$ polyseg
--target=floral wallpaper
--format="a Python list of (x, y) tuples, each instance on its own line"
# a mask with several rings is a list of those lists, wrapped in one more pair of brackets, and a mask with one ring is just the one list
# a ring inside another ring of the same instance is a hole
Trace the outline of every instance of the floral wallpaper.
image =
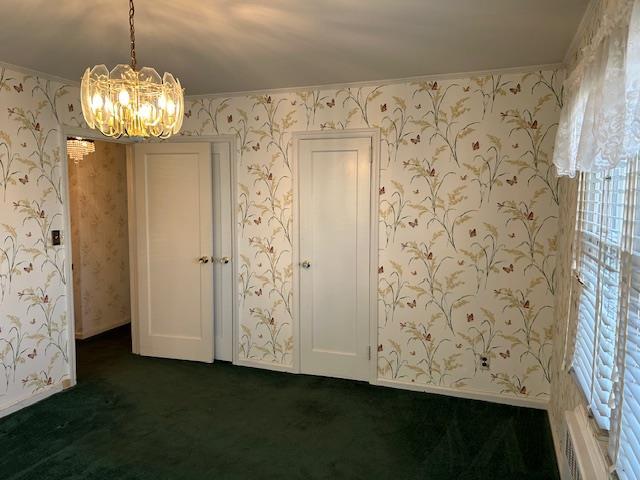
[[(240, 327), (237, 347), (242, 359), (264, 365), (292, 366), (294, 342), (292, 331), (292, 171), (291, 134), (295, 131), (375, 127), (381, 130), (380, 239), (378, 290), (379, 315), (377, 357), (379, 378), (408, 385), (434, 385), (466, 391), (547, 401), (550, 389), (559, 203), (558, 183), (551, 165), (553, 141), (562, 101), (562, 72), (549, 70), (385, 85), (226, 97), (213, 96), (188, 99), (183, 135), (234, 134), (238, 145), (237, 235), (239, 244)], [(0, 269), (0, 406), (8, 405), (69, 376), (64, 254), (62, 248), (50, 246), (50, 230), (61, 228), (62, 202), (58, 123), (81, 126), (78, 88), (0, 67), (0, 184), (2, 191)]]
[(69, 160), (69, 177), (72, 236), (73, 246), (75, 323), (76, 335), (82, 338), (101, 332), (130, 321), (129, 260), (127, 195), (126, 188), (126, 150), (124, 144), (95, 142), (95, 153), (90, 154), (77, 164)]
[(559, 197), (558, 184), (551, 162), (555, 131), (562, 102), (562, 73), (552, 70), (523, 73), (496, 73), (476, 77), (384, 85), (226, 97), (215, 96), (195, 98), (188, 102), (183, 135), (234, 134), (238, 142), (238, 218), (240, 309), (240, 359), (289, 367), (293, 360), (292, 311), (292, 172), (291, 133), (297, 131), (377, 127), (381, 133), (381, 179), (379, 195), (380, 246), (378, 271), (379, 343), (376, 349), (379, 378), (405, 384), (434, 385), (461, 390), (547, 401), (550, 389)]
[(62, 175), (58, 131), (58, 122), (80, 125), (79, 115), (78, 90), (57, 82), (10, 70), (0, 65), (0, 202), (0, 325), (0, 407), (6, 406), (67, 378), (69, 374), (69, 341), (64, 286), (67, 281), (63, 247), (51, 245), (51, 229), (62, 229), (63, 202), (61, 187)]

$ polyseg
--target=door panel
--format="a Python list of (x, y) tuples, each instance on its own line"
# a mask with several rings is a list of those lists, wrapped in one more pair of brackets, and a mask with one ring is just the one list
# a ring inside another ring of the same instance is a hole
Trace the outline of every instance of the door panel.
[(370, 190), (371, 140), (366, 137), (323, 140), (301, 140), (299, 149), (300, 245), (300, 306), (301, 372), (330, 376), (366, 380), (368, 376), (370, 251)]
[(232, 263), (233, 253), (233, 230), (232, 209), (234, 205), (231, 186), (232, 159), (230, 143), (213, 143), (213, 152), (214, 238), (213, 250), (214, 261), (214, 317), (215, 359), (227, 361), (232, 361), (233, 353), (233, 303), (234, 299), (233, 288), (234, 283)]
[[(138, 245), (139, 342), (141, 355), (213, 362), (213, 282), (210, 258), (212, 251), (212, 176), (210, 143), (166, 144), (136, 144), (134, 165)], [(199, 257), (206, 257), (207, 263), (200, 263)]]

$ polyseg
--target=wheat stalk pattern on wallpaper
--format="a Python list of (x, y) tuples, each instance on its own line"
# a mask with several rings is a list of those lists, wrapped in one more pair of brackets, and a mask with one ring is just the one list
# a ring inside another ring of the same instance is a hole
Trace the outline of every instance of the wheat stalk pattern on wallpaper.
[[(225, 98), (207, 97), (189, 101), (184, 135), (234, 134), (238, 145), (237, 235), (239, 244), (240, 328), (238, 343), (241, 358), (281, 366), (291, 365), (295, 339), (292, 335), (292, 173), (291, 133), (295, 131), (379, 127), (381, 134), (379, 317), (378, 373), (381, 378), (409, 384), (430, 385), (546, 400), (549, 389), (558, 203), (558, 184), (551, 167), (553, 139), (562, 99), (560, 72), (552, 71), (483, 75), (478, 77), (333, 90), (317, 90)], [(61, 159), (58, 142), (59, 124), (82, 126), (77, 88), (0, 67), (0, 181), (3, 197), (0, 246), (0, 405), (8, 405), (69, 376), (65, 261), (62, 249), (50, 246), (50, 231), (62, 225)], [(481, 357), (489, 358), (489, 369), (483, 369)]]
[[(562, 79), (559, 71), (541, 71), (532, 73), (484, 75), (472, 78), (233, 97), (204, 97), (188, 102), (183, 135), (234, 134), (238, 142), (238, 211), (240, 318), (240, 358), (288, 366), (293, 362), (292, 305), (292, 132), (299, 131), (377, 127), (381, 133), (379, 300), (379, 341), (377, 355), (379, 378), (411, 384), (424, 384), (545, 400), (549, 393), (558, 202), (558, 185), (551, 162), (556, 125), (562, 103)], [(483, 367), (483, 357), (488, 359), (489, 368)]]
[(62, 224), (62, 177), (58, 130), (60, 122), (79, 125), (77, 89), (52, 81), (0, 68), (0, 183), (2, 198), (0, 227), (0, 405), (7, 405), (58, 382), (69, 376), (69, 340), (64, 287), (67, 281), (63, 248), (50, 245), (51, 229), (60, 229)]

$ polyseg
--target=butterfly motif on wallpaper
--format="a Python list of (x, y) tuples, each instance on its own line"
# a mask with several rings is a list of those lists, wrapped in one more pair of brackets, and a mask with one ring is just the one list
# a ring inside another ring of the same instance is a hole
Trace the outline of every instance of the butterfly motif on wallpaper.
[(251, 148), (255, 151), (256, 151), (256, 152), (260, 150), (260, 144), (258, 141), (255, 146), (254, 144)]
[(416, 299), (414, 299), (410, 302), (407, 302), (407, 305), (411, 308), (416, 308), (417, 304)]
[(386, 112), (387, 110), (387, 104), (385, 103), (380, 105), (380, 111), (382, 112)]
[(336, 105), (335, 98), (332, 98), (331, 101), (327, 102), (326, 101), (326, 105), (330, 108), (332, 108)]
[(23, 267), (23, 270), (27, 273), (31, 273), (33, 270), (33, 263), (32, 265), (31, 261), (27, 267)]
[(512, 94), (517, 94), (521, 92), (521, 85), (519, 82), (516, 87), (513, 87), (509, 89)]
[(472, 143), (472, 148), (474, 151), (479, 150), (480, 146), (480, 145), (479, 141), (476, 141)]
[(27, 174), (25, 174), (25, 176), (21, 178), (20, 176), (18, 179), (23, 185), (24, 185), (29, 182), (29, 179)]
[(34, 348), (32, 352), (27, 354), (28, 357), (33, 360), (37, 355), (37, 352), (35, 348)]
[(513, 186), (518, 183), (517, 176), (513, 176), (513, 178), (511, 179), (507, 179), (506, 182), (511, 186)]
[(379, 190), (379, 194), (381, 195), (385, 194), (385, 188), (383, 185)]
[(468, 315), (467, 313), (467, 322), (469, 323), (474, 321), (474, 315), (473, 313), (469, 313)]
[(13, 88), (14, 88), (16, 92), (21, 93), (24, 91), (23, 84), (21, 83), (17, 84), (19, 85), (14, 85)]
[(507, 273), (512, 273), (514, 270), (514, 265), (512, 264), (510, 264), (509, 267), (502, 267), (503, 271)]
[(414, 221), (410, 221), (408, 222), (411, 227), (414, 228), (418, 226), (418, 219), (416, 219), (418, 218), (414, 219)]
[(418, 134), (415, 138), (411, 138), (410, 141), (415, 145), (417, 145), (421, 140), (420, 134)]

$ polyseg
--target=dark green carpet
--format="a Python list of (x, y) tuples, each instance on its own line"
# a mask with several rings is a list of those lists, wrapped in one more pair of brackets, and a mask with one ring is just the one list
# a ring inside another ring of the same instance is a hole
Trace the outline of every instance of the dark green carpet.
[(0, 420), (0, 479), (30, 479), (300, 479), (558, 479), (546, 412), (372, 386), (357, 382), (272, 372), (217, 363), (213, 365), (137, 357), (129, 353), (129, 338), (126, 328), (78, 344), (79, 386)]

